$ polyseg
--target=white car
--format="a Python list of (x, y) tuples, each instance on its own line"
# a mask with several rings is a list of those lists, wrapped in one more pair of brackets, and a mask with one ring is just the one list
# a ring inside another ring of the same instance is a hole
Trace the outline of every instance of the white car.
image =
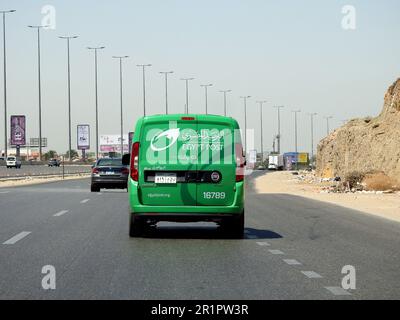
[(6, 167), (9, 168), (21, 168), (21, 162), (17, 157), (11, 156), (9, 157), (7, 157), (6, 163)]

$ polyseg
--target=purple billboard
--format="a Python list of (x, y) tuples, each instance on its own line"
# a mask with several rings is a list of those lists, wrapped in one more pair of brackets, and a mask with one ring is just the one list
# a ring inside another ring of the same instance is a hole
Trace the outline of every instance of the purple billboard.
[(10, 125), (11, 133), (10, 137), (11, 142), (11, 145), (16, 146), (22, 146), (26, 145), (26, 117), (22, 115), (13, 115), (15, 116), (11, 116), (11, 127)]

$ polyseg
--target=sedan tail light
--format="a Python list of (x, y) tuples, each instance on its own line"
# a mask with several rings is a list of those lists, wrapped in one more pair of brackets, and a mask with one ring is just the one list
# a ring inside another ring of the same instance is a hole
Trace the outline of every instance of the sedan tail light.
[(138, 181), (138, 175), (139, 157), (139, 150), (140, 144), (139, 142), (135, 142), (132, 147), (131, 160), (130, 170), (131, 172), (131, 177), (134, 181)]
[(93, 168), (92, 171), (93, 174), (98, 174), (99, 172), (98, 168)]
[(129, 169), (127, 168), (122, 168), (121, 173), (124, 174), (129, 174)]

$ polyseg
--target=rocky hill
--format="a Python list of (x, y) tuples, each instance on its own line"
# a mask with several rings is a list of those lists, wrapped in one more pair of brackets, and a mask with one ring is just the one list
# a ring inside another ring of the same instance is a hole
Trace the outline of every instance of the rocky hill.
[(375, 118), (354, 119), (335, 131), (330, 135), (319, 143), (317, 154), (317, 175), (327, 177), (343, 176), (356, 171), (363, 173), (374, 171), (381, 171), (393, 178), (400, 179), (400, 78), (393, 85), (389, 87), (384, 99), (384, 106), (380, 115)]

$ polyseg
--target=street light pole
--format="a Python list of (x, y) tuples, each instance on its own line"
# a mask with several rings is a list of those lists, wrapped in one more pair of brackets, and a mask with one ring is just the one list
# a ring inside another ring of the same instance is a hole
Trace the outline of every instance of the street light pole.
[(146, 116), (146, 86), (145, 69), (146, 67), (150, 67), (153, 65), (149, 64), (140, 64), (142, 65), (137, 65), (137, 67), (141, 67), (142, 68), (143, 86), (143, 115)]
[(168, 75), (174, 73), (174, 71), (170, 71), (166, 72), (159, 72), (160, 74), (164, 74), (165, 78), (165, 91), (166, 107), (166, 114), (168, 114)]
[(42, 108), (41, 85), (41, 60), (40, 39), (40, 31), (42, 28), (46, 28), (48, 26), (31, 26), (30, 24), (29, 28), (37, 29), (38, 57), (38, 97), (39, 117), (39, 159), (41, 162), (42, 158)]
[(329, 136), (330, 132), (330, 127), (329, 120), (333, 118), (332, 116), (327, 116), (329, 117), (325, 117), (327, 126), (327, 136)]
[(72, 136), (71, 125), (71, 87), (70, 66), (70, 39), (75, 39), (79, 37), (77, 36), (61, 36), (58, 38), (62, 39), (66, 39), (67, 41), (67, 61), (68, 67), (67, 65), (68, 75), (68, 113), (69, 143), (69, 161), (71, 161), (72, 141), (71, 134)]
[(196, 78), (182, 78), (181, 80), (186, 82), (186, 100), (185, 113), (188, 114), (189, 112), (189, 81), (191, 81), (195, 79)]
[(261, 161), (263, 164), (264, 157), (263, 140), (263, 104), (267, 103), (267, 101), (265, 100), (263, 101), (257, 101), (258, 104), (259, 102), (260, 108), (260, 118), (261, 124), (260, 122), (261, 138)]
[(242, 96), (239, 98), (242, 98), (244, 102), (244, 106), (245, 120), (245, 131), (244, 135), (245, 145), (245, 152), (247, 155), (247, 99), (251, 98), (251, 96)]
[(318, 113), (309, 113), (309, 115), (311, 119), (311, 165), (313, 168), (314, 154), (314, 116), (318, 115), (316, 114)]
[(280, 110), (285, 107), (283, 106), (275, 106), (273, 107), (277, 109), (278, 119), (278, 127), (277, 144), (278, 142), (277, 151), (279, 155), (281, 152), (281, 127)]
[[(298, 133), (297, 118), (297, 114), (301, 112), (301, 110), (293, 110), (295, 111), (291, 111), (295, 114), (295, 152), (297, 156), (298, 154)], [(296, 170), (298, 170), (298, 159), (296, 159)]]
[(98, 105), (98, 65), (97, 56), (98, 50), (101, 50), (105, 48), (104, 46), (100, 47), (89, 47), (86, 49), (90, 50), (94, 50), (95, 55), (95, 99), (96, 123), (96, 159), (100, 158), (99, 157), (99, 150), (98, 146), (99, 140), (99, 132)]
[(224, 116), (227, 116), (227, 93), (232, 92), (232, 90), (221, 90), (220, 92), (224, 94)]
[(121, 144), (121, 155), (122, 157), (124, 152), (123, 145), (124, 145), (123, 140), (123, 75), (122, 64), (122, 60), (127, 58), (130, 56), (113, 56), (114, 59), (119, 59), (120, 82), (120, 130), (121, 130), (120, 134)]
[(4, 156), (6, 160), (8, 151), (7, 149), (8, 145), (8, 141), (7, 136), (8, 138), (7, 125), (7, 71), (6, 66), (7, 68), (6, 59), (6, 14), (15, 12), (17, 10), (8, 10), (6, 11), (0, 11), (1, 14), (2, 12), (3, 18), (3, 52), (4, 64), (3, 68), (4, 74), (4, 129), (5, 137), (4, 144), (5, 142)]
[(206, 114), (208, 114), (208, 88), (214, 85), (212, 84), (204, 84), (206, 85), (202, 85), (200, 86), (205, 88), (205, 106)]

